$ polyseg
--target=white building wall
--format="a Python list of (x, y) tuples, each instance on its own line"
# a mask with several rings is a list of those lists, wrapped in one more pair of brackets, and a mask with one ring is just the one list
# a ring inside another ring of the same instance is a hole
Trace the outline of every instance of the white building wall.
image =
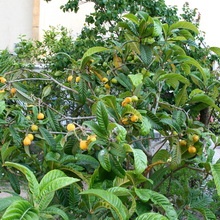
[(6, 49), (7, 48), (11, 51), (13, 51), (14, 45), (15, 43), (19, 41), (18, 39), (19, 35), (27, 35), (28, 38), (32, 37), (32, 16), (33, 0), (0, 0), (0, 50)]

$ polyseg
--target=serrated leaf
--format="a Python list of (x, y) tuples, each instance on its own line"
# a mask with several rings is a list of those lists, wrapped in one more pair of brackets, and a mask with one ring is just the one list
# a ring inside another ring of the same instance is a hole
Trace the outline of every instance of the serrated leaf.
[(110, 154), (110, 158), (112, 170), (117, 176), (123, 178), (125, 175), (125, 171), (121, 165), (120, 163), (115, 156), (111, 155)]
[(20, 146), (21, 145), (21, 141), (22, 141), (19, 135), (19, 134), (11, 124), (9, 127), (9, 129), (11, 134), (14, 142), (16, 146)]
[(182, 30), (182, 28), (185, 29), (191, 30), (198, 34), (199, 32), (196, 26), (189, 22), (185, 21), (179, 21), (175, 23), (170, 26), (169, 30), (172, 31), (172, 30), (181, 28)]
[(153, 213), (149, 212), (150, 213), (146, 213), (142, 214), (135, 219), (136, 220), (168, 220), (168, 218), (166, 218), (166, 217), (162, 215), (157, 213)]
[(140, 73), (136, 74), (129, 74), (128, 76), (131, 80), (132, 84), (136, 87), (142, 83), (143, 79), (143, 75)]
[(211, 169), (214, 180), (218, 195), (220, 196), (220, 163), (219, 163), (212, 165), (211, 163), (210, 165)]
[(150, 122), (152, 126), (152, 128), (159, 130), (162, 129), (163, 125), (160, 121), (160, 120), (155, 114), (148, 110), (147, 109), (146, 117)]
[(13, 190), (18, 194), (20, 194), (20, 186), (18, 178), (16, 175), (8, 171), (7, 174), (10, 184)]
[(99, 162), (93, 157), (89, 155), (81, 154), (76, 154), (76, 156), (75, 156), (77, 160), (77, 164), (88, 166), (89, 165), (93, 168), (95, 169), (100, 166)]
[(55, 149), (57, 144), (56, 143), (55, 139), (53, 137), (49, 132), (48, 130), (42, 127), (39, 127), (39, 130), (41, 134), (46, 141), (48, 145), (52, 147), (54, 149)]
[(128, 220), (128, 212), (127, 208), (123, 205), (122, 201), (115, 195), (112, 193), (105, 190), (97, 189), (89, 189), (91, 190), (87, 190), (80, 193), (81, 195), (85, 195), (86, 194), (95, 196), (103, 200), (109, 204), (111, 208), (112, 209), (114, 210), (120, 220)]
[(141, 58), (145, 65), (149, 65), (151, 63), (153, 54), (152, 52), (152, 48), (150, 46), (144, 45), (141, 44), (140, 46)]
[(2, 165), (6, 166), (10, 166), (15, 168), (22, 172), (25, 176), (28, 181), (29, 190), (32, 192), (33, 196), (35, 199), (38, 198), (39, 194), (39, 185), (37, 180), (35, 176), (31, 170), (30, 170), (26, 167), (20, 164), (10, 162), (6, 162)]
[(60, 130), (60, 125), (57, 119), (57, 117), (53, 111), (51, 109), (47, 108), (46, 113), (47, 111), (47, 116), (49, 120), (49, 122), (54, 132), (55, 131), (60, 131), (61, 129)]
[(175, 120), (167, 118), (164, 118), (159, 121), (161, 122), (168, 125), (176, 131), (179, 132), (181, 131), (181, 128), (180, 127)]
[(175, 97), (175, 100), (176, 106), (181, 106), (185, 104), (187, 100), (188, 96), (186, 88), (188, 87), (185, 85), (184, 84), (183, 88), (181, 88), (178, 92)]
[(51, 214), (56, 215), (62, 216), (61, 217), (65, 220), (69, 220), (69, 218), (66, 213), (62, 210), (54, 206), (51, 206), (49, 207), (45, 210), (42, 212)]
[(105, 149), (101, 150), (98, 154), (98, 159), (100, 163), (103, 168), (104, 169), (109, 172), (111, 171), (111, 164), (109, 154), (107, 150), (108, 149)]
[(20, 200), (13, 202), (6, 210), (1, 219), (3, 220), (14, 219), (24, 220), (28, 220), (32, 219), (37, 220), (39, 219), (38, 210), (33, 207), (32, 206), (28, 201), (24, 200)]
[(34, 102), (34, 100), (29, 96), (25, 93), (20, 90), (17, 89), (16, 94), (17, 97), (23, 102), (29, 104), (33, 104)]
[(102, 131), (103, 129), (103, 133), (104, 131), (106, 135), (107, 133), (108, 129), (107, 131), (108, 125), (109, 123), (107, 110), (103, 102), (101, 101), (100, 100), (97, 104), (96, 111), (96, 117), (99, 125), (101, 129)]
[(179, 164), (180, 166), (181, 160), (181, 152), (180, 145), (178, 144), (174, 144), (172, 147), (171, 157), (172, 159), (171, 164), (171, 168), (174, 169), (178, 167)]
[(87, 89), (88, 91), (87, 85), (84, 79), (81, 79), (79, 83), (79, 98), (81, 103), (84, 104), (86, 102), (87, 94)]
[(209, 209), (205, 207), (201, 207), (203, 208), (192, 208), (192, 210), (194, 210), (198, 211), (204, 216), (205, 220), (216, 220), (217, 219), (214, 213)]
[(6, 104), (5, 106), (5, 101), (0, 101), (0, 114), (3, 114), (1, 113), (5, 110)]
[(11, 197), (1, 198), (0, 201), (0, 212), (1, 212), (7, 208), (14, 202), (18, 200), (24, 200), (22, 197), (18, 196), (9, 196)]
[(147, 162), (147, 157), (143, 151), (139, 149), (132, 149), (134, 157), (134, 165), (136, 173), (139, 174), (141, 173), (146, 169), (148, 161)]
[(151, 124), (147, 118), (146, 117), (142, 117), (142, 121), (140, 130), (140, 134), (144, 136), (148, 134), (149, 134), (151, 128)]
[(159, 77), (159, 80), (177, 80), (183, 83), (188, 86), (190, 85), (190, 81), (189, 83), (188, 79), (181, 75), (177, 73), (167, 73), (169, 74), (165, 74)]
[(157, 192), (147, 189), (139, 189), (135, 188), (135, 192), (143, 202), (147, 202), (149, 199), (154, 203), (152, 204), (158, 205), (162, 208), (164, 209), (165, 213), (169, 220), (176, 220), (178, 219), (177, 214), (175, 210), (169, 200), (163, 195)]
[(82, 58), (82, 61), (80, 62), (83, 62), (83, 59), (88, 56), (90, 56), (96, 53), (101, 52), (108, 50), (108, 48), (102, 47), (91, 47), (93, 48), (89, 48), (84, 54)]
[(129, 47), (130, 45), (131, 50), (140, 55), (140, 43), (136, 41), (136, 39), (131, 35), (127, 33), (125, 33), (125, 38), (128, 43)]
[(122, 16), (137, 24), (138, 25), (139, 24), (138, 19), (135, 15), (129, 13), (129, 14), (124, 15)]

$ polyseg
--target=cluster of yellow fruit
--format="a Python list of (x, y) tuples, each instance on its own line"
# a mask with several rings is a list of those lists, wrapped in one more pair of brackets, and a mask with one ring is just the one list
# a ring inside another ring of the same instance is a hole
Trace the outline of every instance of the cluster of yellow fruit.
[(122, 118), (121, 122), (123, 123), (121, 124), (128, 125), (129, 123), (129, 121), (134, 122), (138, 122), (139, 118), (137, 115), (132, 115), (132, 116), (124, 118)]
[(130, 103), (134, 101), (138, 101), (138, 97), (137, 96), (133, 96), (131, 97), (127, 97), (123, 100), (121, 106), (122, 104), (122, 108), (123, 107)]
[(104, 83), (105, 83), (104, 86), (106, 89), (110, 89), (110, 86), (107, 82), (109, 81), (108, 78), (105, 77), (100, 80)]
[[(71, 82), (73, 80), (73, 76), (71, 75), (69, 75), (67, 79), (68, 82)], [(79, 75), (78, 77), (76, 77), (75, 81), (77, 84), (80, 80), (81, 79)]]
[(89, 136), (88, 135), (87, 140), (80, 140), (80, 148), (81, 150), (85, 150), (88, 149), (89, 143), (96, 141), (96, 135), (91, 135), (93, 136)]
[[(0, 83), (3, 83), (3, 85), (6, 81), (7, 80), (3, 77), (0, 77)], [(0, 93), (4, 93), (5, 91), (3, 88), (1, 91), (0, 89)]]
[(24, 138), (23, 143), (24, 146), (28, 146), (31, 145), (31, 141), (34, 139), (34, 135), (33, 134), (29, 134)]
[[(188, 148), (188, 152), (191, 154), (193, 154), (197, 152), (197, 150), (195, 146), (190, 145)], [(195, 143), (199, 141), (199, 136), (197, 135), (192, 135), (192, 141)], [(182, 140), (179, 142), (180, 146), (185, 147), (187, 146), (187, 141), (186, 140)]]

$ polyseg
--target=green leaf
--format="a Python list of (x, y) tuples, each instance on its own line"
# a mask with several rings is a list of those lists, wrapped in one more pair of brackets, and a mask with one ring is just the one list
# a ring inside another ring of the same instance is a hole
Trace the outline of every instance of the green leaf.
[(181, 160), (181, 152), (180, 145), (178, 144), (174, 144), (172, 147), (171, 157), (172, 157), (171, 165), (171, 169), (174, 169), (178, 167), (179, 164), (180, 166)]
[(159, 121), (161, 122), (168, 125), (176, 131), (179, 132), (181, 131), (181, 127), (179, 126), (175, 120), (167, 118), (164, 118)]
[(187, 88), (187, 85), (184, 85), (183, 88), (181, 88), (178, 92), (175, 97), (175, 100), (176, 106), (181, 106), (185, 104), (187, 100), (188, 96), (186, 88)]
[(189, 101), (190, 103), (201, 102), (206, 104), (217, 109), (218, 110), (220, 110), (220, 108), (216, 105), (215, 104), (214, 100), (210, 97), (205, 94), (196, 94), (196, 95), (192, 97)]
[(103, 102), (101, 101), (100, 100), (97, 104), (96, 111), (96, 117), (99, 125), (101, 129), (102, 131), (103, 129), (103, 133), (104, 131), (106, 135), (107, 133), (108, 129), (107, 131), (108, 125), (109, 123), (107, 110)]
[(84, 54), (82, 58), (81, 62), (83, 62), (83, 59), (88, 56), (92, 56), (91, 55), (96, 53), (101, 52), (108, 50), (108, 48), (102, 47), (91, 47), (93, 48), (89, 48)]
[(20, 194), (20, 186), (18, 178), (16, 175), (8, 171), (7, 174), (10, 184), (13, 190), (18, 194)]
[(5, 110), (6, 104), (5, 106), (5, 101), (0, 101), (0, 114), (3, 114), (1, 113)]
[(149, 121), (150, 122), (153, 129), (160, 130), (162, 129), (163, 125), (160, 121), (160, 120), (155, 114), (148, 110), (147, 109), (146, 117)]
[(149, 134), (151, 127), (151, 123), (150, 122), (146, 117), (142, 117), (142, 122), (140, 132), (140, 134), (144, 136), (148, 134)]
[(136, 87), (140, 84), (142, 83), (143, 79), (143, 75), (140, 73), (136, 74), (129, 74), (128, 76), (131, 80), (133, 85)]
[(52, 147), (54, 149), (55, 149), (57, 144), (56, 143), (55, 139), (53, 137), (48, 131), (48, 130), (42, 127), (39, 127), (39, 130), (41, 134), (46, 141), (48, 145)]
[(33, 195), (35, 199), (38, 198), (39, 194), (39, 185), (37, 180), (33, 172), (31, 171), (26, 167), (20, 164), (11, 162), (6, 162), (2, 165), (6, 166), (10, 166), (15, 168), (22, 172), (25, 176), (28, 181), (28, 185), (29, 189)]
[(139, 23), (138, 19), (135, 15), (131, 14), (127, 14), (122, 16), (128, 19), (138, 25)]
[(183, 76), (177, 73), (167, 73), (169, 74), (165, 74), (159, 77), (159, 80), (170, 80), (174, 81), (177, 80), (183, 83), (188, 86), (190, 85), (190, 82)]
[(209, 49), (215, 53), (219, 56), (220, 56), (220, 48), (218, 47), (210, 47)]
[(42, 98), (46, 97), (47, 96), (51, 93), (51, 85), (48, 85), (44, 87), (42, 93)]
[(140, 53), (140, 43), (136, 41), (136, 39), (131, 35), (127, 33), (125, 33), (125, 38), (128, 43), (129, 47), (130, 45), (131, 50), (140, 55), (141, 51)]
[(118, 143), (122, 143), (125, 142), (126, 137), (127, 133), (127, 130), (122, 126), (116, 123), (114, 123), (116, 126), (118, 130), (117, 131), (118, 136), (117, 134), (116, 139), (118, 142)]
[(110, 155), (110, 158), (112, 170), (115, 174), (116, 175), (119, 177), (123, 178), (125, 175), (125, 171), (118, 160), (117, 159), (117, 158), (112, 155)]
[(16, 94), (16, 95), (20, 100), (21, 101), (28, 104), (33, 104), (34, 102), (34, 100), (29, 96), (25, 93), (20, 90), (17, 89)]
[(82, 124), (85, 125), (89, 127), (97, 136), (103, 139), (107, 139), (106, 133), (100, 128), (100, 126), (93, 121), (87, 121)]
[(151, 63), (153, 54), (152, 52), (152, 48), (146, 45), (140, 45), (141, 58), (145, 65), (149, 65)]
[(138, 117), (142, 122), (142, 116), (139, 111), (137, 111), (134, 107), (129, 104), (125, 105), (125, 106), (122, 111), (121, 116), (122, 114), (122, 117), (126, 115), (127, 114), (132, 114), (138, 116)]
[(163, 195), (157, 192), (147, 189), (139, 189), (135, 188), (135, 192), (143, 202), (147, 202), (149, 199), (154, 203), (152, 204), (157, 205), (164, 209), (165, 213), (169, 220), (176, 220), (178, 219), (177, 214), (175, 210), (169, 200)]
[(201, 207), (203, 208), (192, 208), (192, 210), (194, 210), (198, 211), (204, 216), (205, 220), (216, 220), (217, 219), (214, 213), (209, 209), (205, 207)]
[(88, 87), (87, 89), (87, 85), (84, 79), (81, 78), (80, 82), (79, 83), (79, 98), (81, 103), (84, 104), (86, 102)]
[(153, 213), (149, 212), (150, 213), (145, 213), (137, 217), (135, 220), (169, 220), (169, 219), (162, 215), (157, 213)]
[(156, 152), (158, 153), (154, 154), (154, 155), (152, 159), (152, 163), (154, 163), (160, 161), (167, 162), (168, 158), (169, 160), (170, 154), (167, 150), (163, 149), (160, 150)]
[(111, 164), (109, 154), (107, 150), (108, 149), (105, 149), (101, 150), (98, 154), (98, 159), (101, 165), (106, 171), (110, 172), (111, 170)]
[(198, 34), (199, 32), (196, 26), (189, 22), (185, 21), (179, 21), (175, 23), (170, 26), (169, 30), (172, 31), (172, 30), (181, 28), (182, 30), (182, 28), (185, 29), (191, 30)]
[(49, 122), (54, 132), (55, 131), (60, 131), (61, 129), (60, 130), (60, 125), (57, 119), (57, 117), (53, 111), (51, 109), (47, 108), (46, 113), (47, 111), (47, 116), (49, 120)]
[(114, 210), (120, 220), (127, 220), (128, 218), (128, 212), (127, 208), (123, 205), (122, 201), (115, 195), (112, 193), (105, 190), (97, 189), (89, 189), (91, 190), (87, 190), (80, 193), (81, 195), (85, 195), (86, 194), (95, 196), (103, 200), (108, 203), (111, 208), (112, 209)]
[(10, 124), (9, 129), (11, 134), (14, 142), (16, 146), (20, 146), (22, 141), (19, 134), (15, 129), (12, 124), (11, 126)]
[(136, 173), (139, 174), (141, 173), (146, 169), (148, 161), (147, 162), (147, 157), (143, 151), (139, 149), (132, 149), (134, 156), (134, 165)]
[(66, 213), (62, 210), (56, 207), (52, 206), (49, 207), (45, 210), (42, 212), (47, 213), (61, 216), (64, 220), (69, 220), (69, 218)]
[(22, 197), (18, 196), (9, 196), (11, 197), (1, 198), (0, 201), (0, 212), (1, 212), (7, 208), (14, 202), (18, 200), (24, 200)]
[(20, 200), (13, 202), (6, 210), (1, 219), (4, 220), (13, 220), (17, 219), (22, 220), (29, 220), (34, 219), (32, 220), (37, 220), (39, 219), (38, 210), (33, 207), (32, 206), (28, 201), (24, 200)]
[(77, 160), (77, 164), (88, 166), (89, 164), (92, 168), (97, 169), (95, 168), (99, 167), (100, 164), (99, 163), (93, 156), (82, 154), (76, 154), (76, 156), (75, 156)]
[(12, 152), (16, 149), (18, 148), (14, 146), (13, 147), (9, 147), (10, 143), (11, 142), (6, 142), (6, 144), (5, 142), (1, 148), (1, 154), (2, 162), (4, 162), (11, 153)]
[(213, 165), (211, 164), (210, 163), (212, 173), (216, 187), (217, 191), (217, 193), (220, 197), (220, 163), (218, 163)]

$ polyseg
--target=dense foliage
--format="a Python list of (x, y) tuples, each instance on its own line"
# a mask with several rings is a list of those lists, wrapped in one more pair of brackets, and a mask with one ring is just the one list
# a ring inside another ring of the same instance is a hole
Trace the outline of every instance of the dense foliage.
[[(0, 212), (3, 219), (95, 219), (165, 219), (216, 219), (220, 217), (218, 208), (220, 191), (220, 163), (213, 160), (214, 150), (220, 143), (217, 131), (219, 112), (219, 75), (212, 67), (212, 63), (220, 54), (220, 47), (203, 48), (198, 44), (203, 43), (196, 24), (188, 21), (179, 21), (174, 8), (168, 10), (163, 1), (147, 1), (142, 4), (153, 4), (149, 7), (157, 11), (146, 10), (146, 5), (139, 6), (141, 1), (130, 2), (130, 9), (125, 1), (114, 1), (121, 5), (119, 14), (125, 11), (132, 11), (119, 18), (110, 13), (109, 21), (115, 21), (108, 40), (103, 39), (102, 24), (103, 19), (107, 17), (103, 10), (99, 12), (104, 18), (86, 18), (98, 22), (95, 34), (99, 40), (95, 38), (86, 45), (79, 47), (88, 40), (82, 35), (74, 42), (65, 28), (47, 30), (43, 42), (32, 42), (22, 38), (16, 49), (17, 56), (13, 56), (6, 51), (0, 53), (0, 153), (0, 165), (1, 178), (10, 181), (13, 191), (11, 197), (0, 199)], [(26, 178), (30, 195), (26, 200), (20, 196), (20, 184)], [(77, 11), (78, 1), (69, 1), (64, 10), (71, 8)], [(103, 3), (107, 11), (109, 1), (96, 1), (97, 13), (93, 16), (98, 16), (98, 7)], [(34, 68), (34, 62), (42, 63), (44, 68), (38, 69)], [(165, 12), (175, 16), (170, 20), (165, 16)], [(187, 12), (194, 17), (194, 11)], [(211, 127), (212, 123), (217, 123), (216, 127)]]

